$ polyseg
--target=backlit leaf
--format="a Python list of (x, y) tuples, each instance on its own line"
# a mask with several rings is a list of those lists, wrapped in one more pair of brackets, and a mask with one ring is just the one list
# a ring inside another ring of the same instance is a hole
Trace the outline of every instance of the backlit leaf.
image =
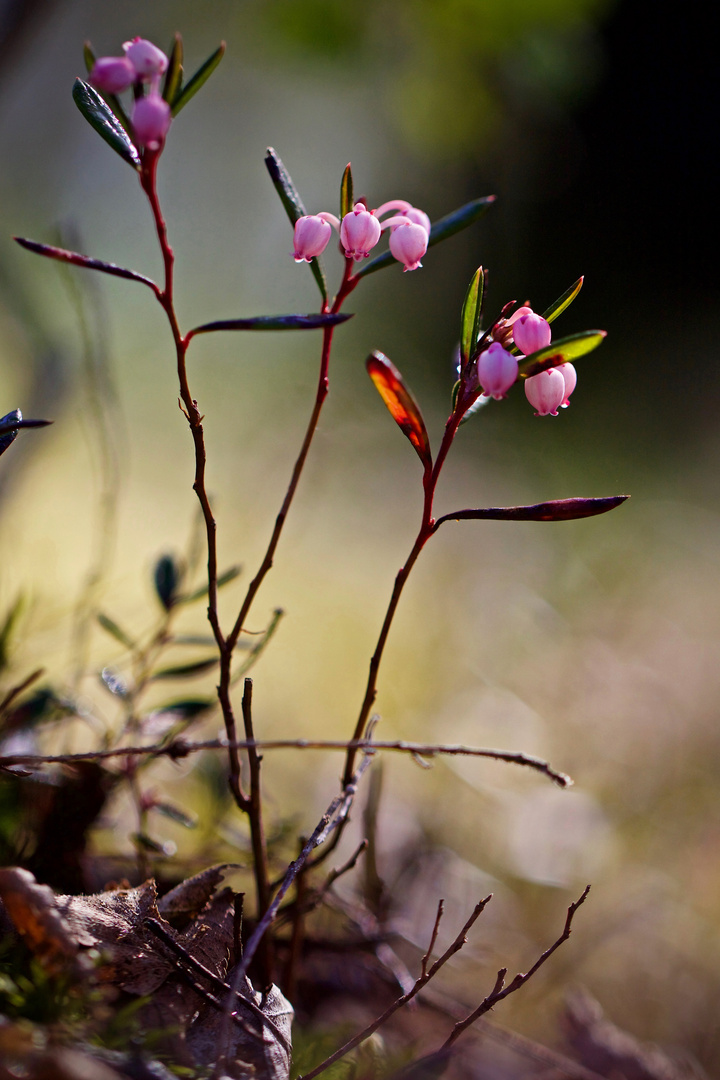
[(394, 419), (416, 450), (426, 470), (432, 468), (432, 461), (429, 440), (423, 418), (419, 408), (408, 388), (406, 387), (399, 371), (385, 355), (379, 352), (373, 352), (366, 362), (368, 373)]
[(526, 377), (533, 376), (550, 367), (554, 367), (567, 362), (572, 362), (597, 348), (602, 342), (606, 336), (606, 332), (601, 330), (590, 330), (558, 340), (538, 351), (527, 356), (519, 362), (519, 377)]
[(581, 276), (575, 283), (552, 304), (548, 308), (543, 314), (543, 318), (550, 322), (557, 318), (561, 313), (565, 311), (577, 296), (581, 289), (585, 278)]
[(137, 647), (137, 643), (112, 619), (100, 611), (97, 615), (97, 621), (104, 630), (127, 648), (133, 650)]
[(461, 362), (463, 371), (469, 360), (473, 349), (477, 342), (482, 315), (484, 288), (484, 275), (483, 268), (479, 267), (475, 273), (467, 291), (463, 306), (461, 318)]
[(141, 165), (140, 156), (121, 122), (101, 96), (86, 82), (80, 79), (76, 79), (72, 90), (73, 98), (78, 108), (89, 123), (112, 148), (133, 168), (139, 169)]
[(171, 103), (176, 99), (182, 87), (183, 69), (183, 42), (180, 34), (176, 32), (170, 53), (168, 67), (165, 78), (162, 95), (166, 102)]
[(225, 42), (221, 42), (221, 44), (201, 66), (178, 93), (174, 99), (171, 107), (172, 115), (176, 116), (206, 82), (222, 60), (226, 47)]
[(347, 213), (352, 211), (354, 204), (354, 200), (353, 181), (350, 162), (345, 168), (341, 184), (340, 203), (340, 215), (341, 221)]
[(15, 241), (24, 248), (34, 253), (62, 262), (104, 272), (110, 275), (140, 282), (147, 285), (157, 292), (157, 286), (152, 280), (134, 271), (75, 252), (21, 237), (14, 237)]

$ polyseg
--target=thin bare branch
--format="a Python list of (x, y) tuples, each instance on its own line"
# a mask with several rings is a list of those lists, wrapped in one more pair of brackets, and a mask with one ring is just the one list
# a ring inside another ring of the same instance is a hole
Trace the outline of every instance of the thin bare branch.
[(591, 890), (588, 884), (578, 900), (569, 906), (563, 931), (557, 939), (538, 959), (526, 973), (518, 973), (507, 986), (503, 985), (508, 969), (502, 969), (498, 973), (495, 985), (490, 993), (473, 1012), (456, 1025), (441, 1049), (449, 1048), (464, 1031), (501, 1001), (522, 987), (570, 936), (573, 918), (577, 910), (584, 902)]
[(246, 750), (253, 748), (263, 751), (287, 749), (333, 751), (383, 751), (407, 753), (413, 756), (462, 756), (488, 758), (530, 768), (544, 775), (562, 788), (572, 786), (573, 780), (566, 774), (554, 769), (547, 761), (532, 755), (498, 749), (473, 747), (460, 744), (422, 744), (402, 740), (371, 742), (365, 739), (343, 741), (294, 739), (278, 740), (234, 740), (218, 739), (193, 742), (179, 739), (147, 746), (129, 746), (107, 750), (60, 755), (0, 755), (0, 766), (56, 764), (71, 764), (84, 761), (99, 761), (115, 757), (152, 756), (160, 757), (165, 756), (178, 760), (201, 751), (223, 749)]
[(434, 925), (429, 945), (426, 953), (423, 957), (421, 963), (421, 977), (425, 977), (427, 969), (427, 965), (433, 951), (437, 937), (441, 920), (444, 912), (444, 900), (442, 897), (439, 901)]
[(394, 1001), (379, 1017), (308, 1073), (303, 1074), (298, 1080), (312, 1080), (368, 1038), (379, 1028), (399, 1009), (413, 999), (447, 962), (450, 958), (462, 949), (467, 939), (467, 934), (492, 897), (489, 895), (478, 903), (460, 932), (448, 948), (427, 971), (426, 963), (435, 941), (442, 907), (442, 900), (439, 905), (427, 953), (423, 960), (421, 973), (411, 989)]

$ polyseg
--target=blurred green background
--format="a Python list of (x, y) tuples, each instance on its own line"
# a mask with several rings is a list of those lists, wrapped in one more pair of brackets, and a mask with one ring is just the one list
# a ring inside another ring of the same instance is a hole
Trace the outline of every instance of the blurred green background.
[[(600, 326), (610, 333), (601, 350), (581, 362), (573, 406), (556, 419), (536, 419), (521, 393), (486, 409), (460, 432), (439, 494), (440, 509), (631, 492), (631, 503), (598, 520), (556, 525), (448, 524), (424, 554), (402, 601), (379, 684), (380, 737), (463, 742), (538, 753), (575, 777), (568, 793), (503, 765), (450, 761), (425, 774), (405, 759), (385, 761), (380, 867), (390, 887), (403, 853), (413, 849), (420, 886), (401, 908), (407, 934), (424, 941), (442, 880), (451, 894), (448, 934), (478, 892), (497, 895), (458, 978), (490, 985), (500, 960), (520, 970), (555, 936), (568, 901), (590, 880), (595, 889), (554, 969), (508, 1006), (500, 1019), (550, 1043), (567, 983), (585, 983), (632, 1033), (693, 1053), (710, 1072), (720, 1067), (716, 1004), (720, 987), (720, 817), (717, 797), (720, 616), (716, 333), (717, 279), (709, 235), (713, 140), (710, 47), (681, 11), (666, 25), (632, 0), (371, 0), (360, 7), (337, 0), (94, 2), (0, 4), (1, 232), (51, 241), (79, 230), (82, 250), (153, 275), (160, 271), (149, 215), (132, 173), (86, 126), (69, 96), (85, 38), (103, 55), (138, 33), (164, 46), (181, 29), (190, 70), (225, 39), (229, 48), (220, 70), (173, 126), (161, 164), (161, 195), (177, 257), (178, 309), (184, 328), (213, 318), (314, 309), (318, 301), (311, 275), (290, 258), (292, 233), (262, 164), (266, 144), (277, 148), (310, 210), (335, 210), (343, 167), (352, 160), (356, 189), (372, 203), (406, 197), (436, 218), (475, 196), (496, 193), (499, 202), (479, 224), (427, 254), (422, 272), (402, 275), (398, 265), (368, 279), (347, 305), (357, 316), (336, 334), (329, 400), (275, 566), (253, 611), (258, 630), (278, 605), (288, 613), (255, 674), (256, 730), (267, 736), (348, 737), (394, 575), (412, 544), (420, 510), (419, 464), (383, 408), (362, 366), (369, 349), (380, 348), (400, 367), (422, 404), (435, 447), (447, 414), (460, 307), (467, 282), (479, 262), (490, 268), (490, 310), (526, 297), (541, 310), (584, 272), (585, 288), (562, 322), (563, 333)], [(10, 669), (20, 677), (41, 663), (55, 687), (68, 686), (74, 663), (73, 615), (89, 569), (103, 555), (98, 605), (137, 634), (157, 618), (150, 571), (158, 554), (183, 548), (193, 525), (192, 446), (180, 413), (169, 332), (149, 292), (112, 279), (83, 284), (91, 334), (108, 361), (112, 388), (105, 397), (119, 468), (103, 468), (76, 298), (67, 274), (4, 241), (0, 247), (0, 414), (14, 408), (55, 419), (52, 429), (23, 436), (0, 463), (0, 612), (26, 597)], [(314, 397), (319, 336), (206, 336), (191, 347), (190, 382), (204, 412), (222, 565), (242, 562), (246, 573), (222, 595), (228, 620), (264, 549)], [(340, 758), (286, 753), (266, 756), (265, 779), (271, 812), (307, 831), (336, 790)], [(119, 648), (97, 629), (80, 693), (89, 713), (111, 723), (114, 705), (94, 673), (120, 656)], [(205, 817), (203, 842), (214, 844), (211, 800), (196, 773), (168, 767), (157, 780)], [(97, 845), (127, 851), (125, 808), (118, 802)], [(100, 553), (98, 523), (102, 499), (118, 512), (115, 541)], [(90, 745), (94, 736), (83, 726), (55, 738), (66, 750)], [(162, 826), (189, 858), (195, 841), (170, 824)], [(184, 629), (202, 631), (202, 612), (187, 613)], [(330, 251), (325, 263), (337, 282), (340, 258)]]

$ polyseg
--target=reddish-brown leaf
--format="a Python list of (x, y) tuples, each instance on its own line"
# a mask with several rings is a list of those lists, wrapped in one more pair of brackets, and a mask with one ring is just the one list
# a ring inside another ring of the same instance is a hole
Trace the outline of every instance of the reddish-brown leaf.
[(406, 385), (399, 371), (389, 359), (381, 353), (376, 351), (371, 354), (366, 362), (368, 373), (394, 419), (416, 450), (426, 470), (432, 468), (432, 461), (429, 440), (424, 421), (420, 409)]

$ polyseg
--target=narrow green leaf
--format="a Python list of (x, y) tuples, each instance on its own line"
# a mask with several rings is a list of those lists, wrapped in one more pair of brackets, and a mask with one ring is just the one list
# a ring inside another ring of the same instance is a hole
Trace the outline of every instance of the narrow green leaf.
[(341, 184), (340, 201), (340, 218), (343, 219), (346, 214), (352, 211), (354, 204), (354, 200), (353, 181), (350, 162), (345, 168)]
[(177, 601), (179, 588), (183, 577), (183, 568), (171, 554), (165, 554), (158, 559), (154, 568), (153, 577), (156, 593), (166, 611), (170, 610)]
[(523, 378), (533, 376), (547, 369), (567, 362), (571, 362), (592, 351), (600, 345), (606, 336), (606, 332), (601, 330), (590, 330), (563, 338), (534, 353), (527, 356), (519, 363), (519, 377)]
[(182, 87), (183, 69), (183, 42), (180, 33), (175, 33), (173, 45), (170, 53), (168, 67), (165, 78), (162, 95), (166, 102), (171, 103), (176, 99)]
[(177, 115), (210, 77), (221, 61), (226, 49), (225, 42), (221, 42), (220, 46), (214, 52), (200, 67), (179, 92), (172, 102), (171, 110), (173, 117)]
[(90, 74), (95, 62), (95, 55), (93, 50), (89, 41), (85, 41), (83, 48), (83, 57), (87, 72)]
[(14, 628), (21, 613), (24, 605), (24, 599), (22, 595), (19, 595), (15, 602), (10, 608), (0, 629), (0, 671), (7, 666), (9, 655), (9, 648)]
[(584, 278), (582, 275), (576, 282), (553, 303), (547, 309), (543, 314), (543, 318), (550, 322), (554, 321), (557, 317), (565, 311), (578, 295), (583, 285)]
[(157, 292), (159, 287), (152, 280), (134, 271), (75, 252), (21, 237), (12, 238), (22, 247), (32, 252), (55, 260), (106, 273), (110, 275), (140, 282), (148, 286)]
[(140, 156), (122, 124), (104, 100), (89, 84), (78, 78), (74, 84), (72, 94), (77, 107), (90, 124), (111, 147), (133, 168), (139, 169), (141, 165)]
[[(307, 214), (305, 207), (282, 161), (272, 147), (267, 147), (265, 159), (266, 167), (284, 208), (293, 226), (299, 218)], [(314, 276), (324, 302), (328, 301), (328, 293), (327, 282), (322, 264), (317, 256), (310, 260), (309, 265)]]
[(137, 643), (112, 619), (100, 611), (97, 615), (97, 620), (99, 624), (104, 630), (128, 649), (133, 650), (137, 649)]
[[(469, 226), (485, 213), (495, 200), (495, 196), (481, 197), (468, 203), (432, 224), (429, 238), (428, 247), (433, 246)], [(397, 262), (388, 250), (368, 262), (354, 275), (359, 278)]]
[[(230, 568), (217, 577), (217, 589), (221, 588), (238, 577), (242, 570), (242, 566), (238, 565)], [(208, 585), (206, 584), (186, 595), (178, 598), (177, 602), (184, 604), (195, 602), (208, 594)]]
[(193, 829), (197, 827), (197, 818), (190, 815), (172, 803), (166, 802), (157, 802), (153, 804), (152, 809), (157, 812), (188, 829)]
[(479, 266), (468, 288), (462, 309), (461, 322), (461, 371), (468, 364), (472, 351), (477, 341), (481, 318), (484, 292), (484, 275), (483, 268)]
[(334, 313), (319, 313), (306, 315), (295, 315), (263, 316), (241, 319), (222, 320), (202, 325), (191, 330), (186, 336), (186, 340), (198, 334), (217, 331), (250, 331), (315, 329), (338, 325), (353, 317), (352, 314)]
[(151, 716), (156, 717), (166, 715), (177, 716), (178, 720), (190, 720), (213, 708), (217, 705), (217, 697), (213, 699), (186, 699), (170, 703), (154, 710)]
[(191, 663), (172, 666), (161, 669), (151, 675), (151, 680), (189, 677), (194, 677), (208, 671), (218, 664), (220, 658), (216, 656)]
[(596, 498), (571, 498), (524, 506), (486, 508), (461, 510), (439, 518), (435, 524), (434, 531), (442, 524), (449, 521), (472, 520), (558, 521), (573, 520), (593, 516), (607, 512), (619, 506), (630, 497), (626, 495)]

